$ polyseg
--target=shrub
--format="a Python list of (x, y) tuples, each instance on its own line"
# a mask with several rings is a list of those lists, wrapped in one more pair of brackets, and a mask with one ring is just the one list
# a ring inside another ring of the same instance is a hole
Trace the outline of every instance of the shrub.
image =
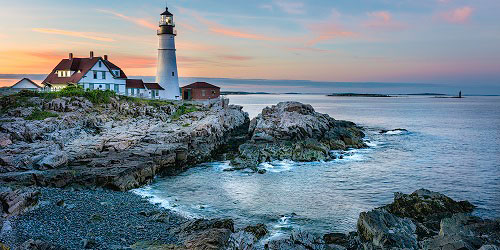
[(175, 113), (171, 116), (172, 120), (178, 120), (182, 115), (198, 111), (198, 109), (196, 106), (188, 104), (184, 104), (178, 108)]
[(52, 113), (47, 111), (43, 111), (37, 108), (32, 112), (33, 113), (24, 119), (27, 120), (43, 120), (50, 117), (58, 117), (58, 114)]

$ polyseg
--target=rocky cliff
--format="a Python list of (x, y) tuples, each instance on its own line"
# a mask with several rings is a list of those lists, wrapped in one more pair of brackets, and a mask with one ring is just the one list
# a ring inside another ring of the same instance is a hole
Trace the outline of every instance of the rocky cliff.
[(15, 185), (30, 185), (64, 187), (72, 185), (99, 186), (124, 191), (150, 182), (156, 174), (163, 172), (167, 174), (180, 171), (188, 166), (209, 160), (219, 147), (224, 145), (235, 130), (248, 128), (248, 115), (238, 106), (228, 105), (227, 100), (207, 105), (186, 104), (179, 102), (147, 101), (122, 97), (112, 97), (105, 103), (95, 103), (84, 97), (70, 97), (50, 98), (34, 96), (25, 93), (15, 96), (5, 97), (1, 99), (0, 132), (0, 183)]
[(280, 160), (288, 159), (296, 161), (313, 161), (328, 160), (336, 157), (329, 151), (336, 150), (345, 150), (349, 148), (359, 148), (366, 147), (363, 141), (364, 134), (361, 129), (352, 122), (336, 120), (328, 115), (315, 112), (314, 108), (310, 105), (294, 102), (283, 102), (274, 106), (265, 108), (259, 115), (250, 122), (249, 133), (250, 140), (239, 147), (239, 155), (231, 162), (235, 168), (249, 168), (256, 169), (259, 163)]

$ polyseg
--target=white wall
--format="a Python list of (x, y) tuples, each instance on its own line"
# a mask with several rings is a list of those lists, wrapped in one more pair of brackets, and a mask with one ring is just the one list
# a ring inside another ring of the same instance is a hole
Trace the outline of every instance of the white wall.
[(39, 87), (33, 84), (29, 81), (25, 79), (24, 79), (10, 88), (15, 89), (30, 89), (34, 90), (39, 89)]
[[(106, 90), (106, 84), (109, 84), (109, 89), (113, 91), (115, 90), (115, 85), (118, 85), (119, 90), (119, 94), (125, 94), (126, 80), (122, 79), (115, 79), (109, 70), (101, 60), (101, 67), (98, 62), (94, 65), (80, 81), (79, 84), (83, 86), (86, 89), (90, 88), (90, 85), (93, 84), (95, 89)], [(97, 79), (94, 79), (94, 71), (97, 71)], [(105, 80), (102, 76), (102, 72), (105, 72)]]
[(157, 70), (156, 82), (166, 90), (160, 92), (160, 98), (172, 100), (181, 98), (179, 87), (178, 73), (177, 66), (176, 58), (175, 39), (175, 35), (167, 34), (159, 35), (158, 63)]

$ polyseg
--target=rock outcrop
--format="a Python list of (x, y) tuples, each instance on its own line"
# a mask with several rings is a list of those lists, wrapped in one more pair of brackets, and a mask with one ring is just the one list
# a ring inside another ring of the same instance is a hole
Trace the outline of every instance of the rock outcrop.
[(232, 160), (232, 164), (236, 169), (250, 168), (256, 170), (259, 163), (277, 160), (312, 161), (327, 160), (331, 159), (330, 150), (344, 150), (350, 148), (359, 148), (366, 147), (363, 141), (364, 134), (361, 129), (352, 122), (335, 120), (328, 115), (315, 112), (314, 108), (310, 105), (294, 102), (282, 102), (277, 105), (265, 108), (259, 115), (250, 122), (249, 133), (250, 141), (239, 146), (239, 154), (236, 158)]
[(357, 225), (359, 238), (363, 248), (368, 249), (378, 248), (389, 249), (478, 249), (483, 246), (486, 248), (500, 245), (500, 220), (486, 220), (467, 214), (473, 211), (474, 206), (466, 201), (456, 201), (442, 194), (424, 189), (420, 189), (408, 195), (400, 193), (395, 194), (394, 202), (385, 206), (360, 214)]
[(0, 191), (0, 216), (6, 218), (18, 215), (37, 204), (40, 193), (39, 191), (27, 188), (23, 189), (11, 190)]
[[(83, 97), (66, 97), (49, 100), (34, 97), (23, 102), (26, 107), (13, 108), (0, 115), (0, 183), (10, 183), (27, 186), (31, 185), (61, 187), (80, 185), (92, 187), (98, 186), (123, 191), (131, 189), (150, 182), (156, 174), (176, 174), (191, 165), (201, 163), (212, 158), (215, 153), (229, 141), (232, 132), (248, 128), (248, 115), (238, 106), (228, 105), (227, 100), (205, 105), (197, 104), (184, 104), (180, 102), (142, 102), (112, 98), (109, 104), (93, 104)], [(35, 110), (33, 106), (58, 115), (41, 120), (27, 119)]]

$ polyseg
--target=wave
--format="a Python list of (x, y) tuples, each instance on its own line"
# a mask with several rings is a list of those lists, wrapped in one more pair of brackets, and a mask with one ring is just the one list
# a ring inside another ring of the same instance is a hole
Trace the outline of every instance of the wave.
[(288, 160), (284, 160), (280, 161), (276, 160), (277, 161), (267, 162), (261, 163), (259, 166), (260, 169), (265, 169), (267, 172), (278, 173), (286, 171), (290, 171), (296, 163), (294, 161)]
[(144, 198), (149, 202), (153, 204), (158, 205), (163, 208), (170, 210), (181, 216), (189, 219), (193, 219), (202, 218), (201, 216), (197, 215), (186, 210), (181, 207), (172, 200), (158, 196), (155, 192), (151, 186), (147, 186), (138, 189), (134, 189), (129, 192), (131, 192)]

